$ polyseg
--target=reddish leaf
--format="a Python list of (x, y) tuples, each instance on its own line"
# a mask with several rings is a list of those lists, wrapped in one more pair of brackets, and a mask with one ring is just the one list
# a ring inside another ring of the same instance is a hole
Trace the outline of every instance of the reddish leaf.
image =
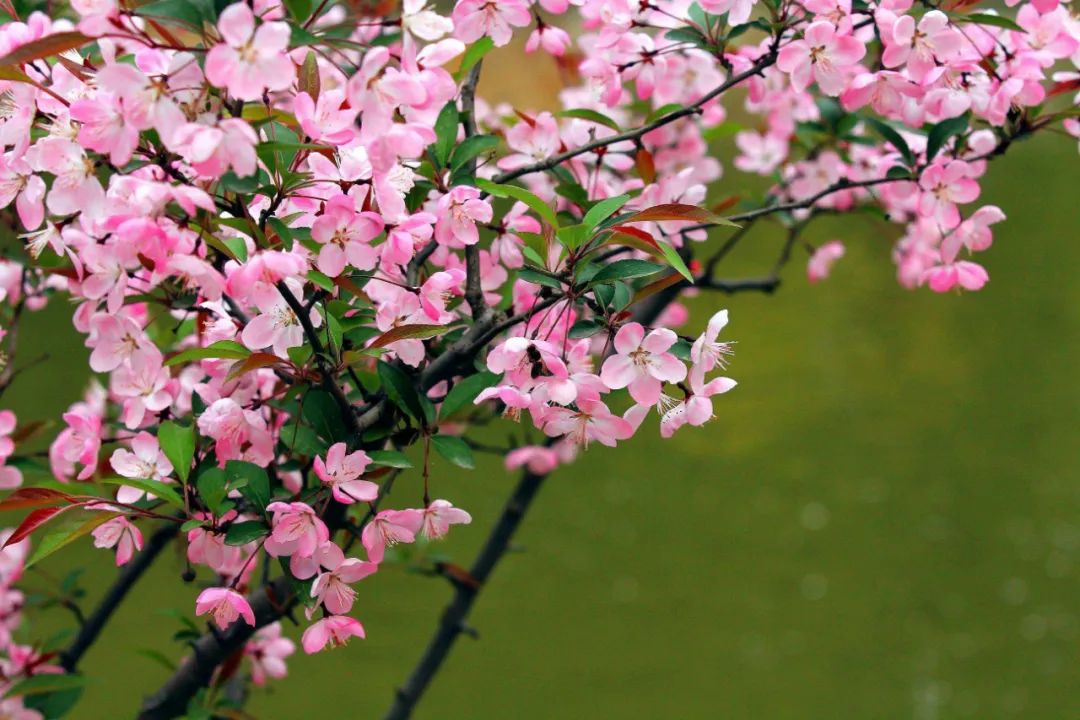
[(604, 243), (629, 246), (658, 257), (663, 257), (663, 251), (653, 236), (649, 233), (634, 227), (622, 225), (611, 227), (613, 234), (606, 239)]
[(311, 98), (313, 102), (318, 100), (321, 89), (319, 69), (314, 51), (309, 51), (300, 69), (298, 81), (298, 88), (299, 92), (306, 92)]
[(731, 195), (716, 203), (712, 207), (713, 212), (719, 213), (732, 208), (738, 203), (741, 198), (737, 195)]
[(0, 502), (0, 511), (41, 507), (56, 504), (63, 502), (73, 503), (77, 500), (71, 495), (53, 489), (34, 487), (26, 487), (14, 491)]
[(51, 34), (20, 46), (0, 59), (0, 66), (18, 66), (32, 61), (57, 55), (66, 51), (79, 48), (91, 42), (91, 39), (79, 32), (71, 31)]
[(631, 305), (635, 304), (656, 293), (685, 279), (678, 272), (674, 272), (642, 287), (635, 294), (632, 300)]
[(638, 174), (647, 185), (655, 182), (656, 174), (655, 166), (652, 154), (646, 148), (640, 148), (635, 157), (635, 167)]
[(398, 341), (408, 339), (426, 339), (447, 333), (451, 328), (445, 325), (423, 324), (409, 324), (393, 328), (376, 338), (368, 347), (369, 349), (383, 347)]
[(1070, 79), (1072, 80), (1061, 81), (1054, 84), (1048, 92), (1047, 97), (1053, 97), (1065, 93), (1080, 89), (1080, 79)]
[(3, 547), (17, 543), (27, 537), (33, 532), (58, 515), (74, 506), (70, 505), (56, 507), (49, 507), (41, 508), (31, 511), (15, 530), (7, 540)]
[(622, 223), (653, 221), (655, 222), (670, 221), (686, 221), (690, 222), (718, 224), (738, 227), (736, 224), (706, 209), (697, 206), (675, 203), (658, 205), (647, 209), (621, 220)]
[(227, 376), (226, 381), (230, 381), (258, 369), (286, 364), (283, 359), (273, 354), (262, 352), (256, 352), (247, 357), (244, 361), (233, 368)]

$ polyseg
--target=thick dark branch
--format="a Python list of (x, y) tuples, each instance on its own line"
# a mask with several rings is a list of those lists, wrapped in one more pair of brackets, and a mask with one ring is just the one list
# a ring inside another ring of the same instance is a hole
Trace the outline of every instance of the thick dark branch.
[(525, 471), (507, 502), (500, 517), (469, 572), (476, 584), (455, 583), (455, 595), (443, 613), (440, 623), (423, 656), (405, 683), (398, 691), (393, 706), (385, 716), (386, 720), (403, 720), (408, 717), (441, 666), (457, 638), (465, 626), (464, 621), (471, 609), (480, 590), (507, 549), (512, 538), (546, 477)]
[(338, 406), (343, 419), (357, 443), (362, 432), (350, 402), (335, 379), (334, 370), (330, 365), (320, 338), (309, 317), (309, 313), (286, 285), (284, 281), (279, 281), (275, 286), (299, 321), (312, 348), (314, 357), (319, 367), (323, 388), (331, 394)]
[(167, 720), (185, 715), (190, 699), (202, 688), (208, 686), (217, 667), (242, 648), (258, 629), (277, 621), (293, 607), (297, 600), (291, 588), (291, 580), (283, 576), (278, 578), (269, 585), (247, 596), (257, 621), (254, 627), (238, 620), (223, 631), (207, 633), (192, 644), (192, 653), (162, 687), (153, 695), (146, 699), (138, 716), (139, 720)]
[[(481, 286), (480, 250), (477, 244), (465, 247), (466, 275), (465, 299), (470, 308), (473, 317), (479, 319), (489, 311), (486, 304)], [(474, 65), (462, 86), (461, 93), (461, 123), (465, 139), (476, 134), (475, 111), (475, 96), (483, 62), (481, 60)], [(475, 173), (475, 160), (470, 160), (468, 168)]]
[(758, 74), (776, 62), (776, 50), (767, 53), (746, 71), (733, 76), (691, 104), (656, 119), (637, 128), (617, 134), (596, 139), (590, 142), (559, 154), (545, 160), (496, 175), (492, 181), (501, 184), (526, 175), (551, 169), (564, 162), (580, 155), (626, 141), (635, 141), (652, 131), (678, 120), (701, 112), (704, 106), (730, 89)]
[(68, 647), (61, 653), (60, 662), (66, 672), (75, 672), (80, 660), (93, 644), (128, 593), (136, 583), (151, 566), (165, 547), (176, 535), (178, 531), (177, 526), (171, 523), (159, 528), (152, 533), (141, 551), (132, 558), (120, 571), (116, 580), (106, 593), (97, 607), (81, 626), (79, 633)]

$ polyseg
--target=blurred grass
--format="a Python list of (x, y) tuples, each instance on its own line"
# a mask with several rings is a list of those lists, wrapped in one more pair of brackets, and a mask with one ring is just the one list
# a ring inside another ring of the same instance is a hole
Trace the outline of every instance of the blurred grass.
[[(888, 256), (893, 229), (857, 217), (820, 222), (809, 240), (843, 239), (849, 250), (826, 285), (807, 286), (800, 257), (789, 267), (778, 295), (704, 296), (693, 300), (696, 332), (713, 308), (728, 306), (734, 319), (726, 334), (739, 341), (731, 373), (741, 385), (717, 403), (718, 418), (704, 429), (682, 431), (670, 442), (655, 437), (655, 418), (631, 446), (614, 453), (598, 447), (549, 481), (518, 537), (524, 552), (507, 556), (471, 617), (481, 640), (462, 639), (417, 714), (418, 718), (838, 718), (1076, 718), (1078, 711), (1080, 508), (1077, 447), (1080, 389), (1074, 366), (1080, 350), (1078, 170), (1075, 141), (1051, 136), (1019, 145), (992, 168), (981, 200), (1003, 206), (1010, 220), (995, 228), (995, 245), (984, 257), (993, 278), (983, 293), (954, 297), (899, 289)], [(331, 653), (292, 660), (289, 678), (254, 696), (249, 708), (260, 719), (304, 718), (330, 709), (357, 718), (379, 717), (421, 651), (450, 592), (446, 585), (389, 567), (362, 585), (355, 614), (365, 622), (370, 639)], [(180, 584), (181, 561), (170, 554), (138, 587), (83, 664), (93, 682), (74, 718), (126, 718), (167, 673), (137, 650), (154, 647), (176, 658), (184, 649), (168, 639), (177, 622), (159, 613), (165, 606), (190, 611), (196, 589)], [(34, 318), (19, 353), (24, 361), (49, 351), (51, 359), (27, 372), (5, 399), (25, 419), (55, 417), (82, 392), (86, 355), (59, 301)], [(467, 565), (515, 480), (486, 456), (475, 473), (437, 467), (433, 480), (437, 492), (474, 513), (474, 525), (455, 532), (443, 549)], [(50, 576), (83, 566), (94, 597), (113, 576), (110, 556), (83, 544), (45, 564)], [(773, 260), (782, 239), (773, 232), (755, 232), (731, 259), (730, 274), (760, 274)], [(545, 92), (490, 60), (523, 108)], [(35, 637), (67, 625), (70, 618), (55, 611), (33, 616)], [(418, 478), (405, 476), (396, 491), (404, 504), (417, 492)]]

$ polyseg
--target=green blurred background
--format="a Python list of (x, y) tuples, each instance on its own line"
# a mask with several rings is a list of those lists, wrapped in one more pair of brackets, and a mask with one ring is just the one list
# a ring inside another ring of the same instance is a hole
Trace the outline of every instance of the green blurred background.
[[(730, 373), (741, 385), (717, 403), (717, 420), (661, 442), (653, 420), (634, 442), (616, 453), (597, 447), (548, 482), (517, 538), (523, 552), (506, 556), (470, 618), (481, 639), (462, 638), (416, 715), (420, 718), (915, 718), (1076, 718), (1080, 712), (1080, 481), (1080, 381), (1073, 375), (1080, 352), (1080, 216), (1076, 141), (1050, 136), (1016, 145), (990, 172), (981, 201), (1002, 205), (1010, 219), (995, 228), (995, 246), (983, 256), (992, 278), (983, 292), (955, 297), (905, 291), (896, 284), (888, 253), (896, 230), (864, 217), (822, 221), (809, 232), (811, 242), (842, 238), (849, 251), (826, 284), (807, 286), (800, 256), (777, 295), (703, 296), (692, 301), (697, 331), (714, 308), (730, 307), (737, 354)], [(379, 717), (425, 644), (450, 593), (448, 584), (389, 567), (361, 585), (356, 614), (367, 626), (369, 640), (311, 658), (293, 656), (288, 679), (256, 693), (248, 708), (257, 718)], [(169, 551), (123, 606), (83, 665), (92, 682), (74, 717), (89, 720), (127, 717), (168, 672), (139, 652), (150, 647), (176, 659), (184, 648), (169, 639), (178, 622), (160, 611), (171, 606), (190, 614), (197, 588), (180, 583), (181, 558)], [(47, 351), (52, 359), (27, 371), (3, 400), (25, 420), (55, 418), (84, 389), (86, 351), (70, 328), (67, 307), (59, 300), (31, 319), (19, 352), (25, 360)], [(455, 531), (442, 550), (467, 566), (515, 480), (487, 455), (476, 472), (436, 468), (436, 492), (473, 512), (475, 524)], [(84, 542), (43, 564), (49, 578), (83, 565), (92, 602), (113, 576), (112, 556)], [(756, 231), (732, 258), (727, 275), (764, 273), (779, 249), (779, 234)], [(535, 107), (544, 92), (490, 63), (512, 86), (501, 93), (520, 107)], [(40, 637), (71, 623), (62, 610), (32, 614), (31, 634)], [(419, 480), (406, 476), (397, 491), (408, 494)], [(29, 586), (45, 586), (45, 575), (30, 571)]]

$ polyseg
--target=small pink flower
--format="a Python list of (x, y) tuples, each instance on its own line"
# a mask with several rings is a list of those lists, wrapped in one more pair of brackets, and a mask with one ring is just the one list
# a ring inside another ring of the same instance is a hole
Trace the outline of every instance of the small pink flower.
[(507, 454), (504, 463), (507, 470), (513, 470), (523, 466), (530, 472), (537, 475), (543, 475), (551, 472), (559, 465), (559, 457), (555, 450), (541, 446), (525, 446), (512, 450)]
[(351, 610), (357, 593), (350, 585), (369, 576), (377, 571), (378, 565), (373, 562), (367, 562), (354, 558), (345, 558), (341, 549), (335, 543), (327, 542), (317, 552), (318, 562), (327, 571), (318, 574), (311, 588), (311, 597), (323, 604), (328, 612), (337, 615), (347, 614)]
[(284, 22), (264, 22), (256, 30), (254, 14), (246, 3), (235, 3), (227, 7), (219, 16), (218, 29), (225, 42), (214, 46), (207, 54), (205, 67), (206, 77), (213, 85), (227, 89), (232, 97), (242, 100), (259, 100), (265, 91), (279, 91), (288, 89), (296, 78), (296, 68), (287, 54), (290, 32), (288, 24)]
[(638, 404), (653, 405), (659, 401), (663, 382), (680, 383), (687, 375), (686, 366), (667, 350), (678, 341), (678, 336), (671, 330), (664, 328), (654, 330), (647, 334), (640, 323), (628, 323), (619, 329), (614, 340), (614, 346), (617, 353), (605, 360), (600, 376), (605, 385), (612, 389), (629, 388), (630, 395)]
[(435, 323), (444, 324), (453, 320), (454, 316), (445, 310), (451, 297), (461, 294), (466, 275), (463, 270), (455, 268), (447, 271), (439, 271), (432, 274), (420, 288), (419, 297), (421, 307), (429, 320)]
[(954, 262), (932, 267), (923, 272), (920, 282), (929, 286), (934, 292), (943, 293), (957, 287), (972, 291), (980, 290), (989, 280), (988, 272), (979, 264), (967, 261), (956, 261)]
[(919, 179), (919, 186), (923, 190), (919, 203), (919, 211), (922, 216), (934, 218), (946, 228), (956, 227), (961, 222), (957, 205), (972, 202), (979, 197), (980, 191), (978, 183), (970, 177), (970, 166), (966, 162), (954, 160), (949, 162), (939, 161), (924, 170)]
[(198, 597), (196, 601), (196, 615), (211, 614), (212, 621), (223, 630), (227, 628), (239, 618), (243, 618), (244, 622), (252, 626), (256, 626), (256, 620), (252, 609), (245, 597), (233, 589), (216, 587), (204, 590)]
[(460, 248), (476, 244), (479, 240), (479, 233), (475, 223), (487, 223), (492, 220), (493, 212), (491, 205), (480, 198), (480, 191), (475, 187), (459, 185), (438, 200), (436, 214), (438, 219), (436, 223), (434, 237), (439, 244), (453, 248)]
[(244, 654), (251, 662), (252, 681), (257, 686), (263, 686), (268, 679), (282, 679), (288, 674), (285, 659), (294, 653), (296, 647), (294, 641), (281, 636), (281, 623), (274, 623), (259, 630), (245, 645)]
[(423, 516), (421, 528), (421, 534), (428, 539), (438, 539), (443, 537), (448, 533), (450, 525), (459, 524), (470, 524), (472, 519), (469, 513), (452, 505), (449, 501), (439, 499), (431, 502), (423, 511)]
[(303, 633), (301, 642), (305, 652), (311, 654), (321, 651), (329, 644), (331, 648), (346, 644), (351, 637), (365, 638), (365, 632), (362, 624), (356, 619), (342, 615), (334, 615), (320, 620), (313, 624)]
[(458, 0), (454, 8), (452, 16), (455, 34), (462, 42), (471, 43), (486, 35), (491, 37), (496, 47), (500, 47), (509, 43), (513, 32), (512, 27), (527, 27), (532, 21), (528, 3), (523, 0)]
[(832, 267), (846, 252), (842, 242), (835, 240), (824, 244), (815, 250), (808, 262), (807, 273), (809, 282), (814, 283), (827, 278)]
[(363, 450), (346, 455), (346, 444), (340, 442), (331, 446), (327, 452), (325, 461), (320, 457), (316, 457), (313, 464), (314, 473), (325, 483), (330, 485), (334, 499), (342, 504), (351, 504), (357, 502), (371, 502), (377, 499), (379, 494), (379, 486), (375, 483), (359, 479), (371, 462), (371, 458)]
[[(137, 434), (131, 441), (131, 450), (117, 447), (110, 459), (110, 463), (115, 471), (121, 476), (134, 479), (147, 479), (164, 482), (173, 471), (172, 465), (162, 452), (157, 439), (149, 433), (144, 431)], [(117, 493), (117, 501), (124, 503), (135, 503), (146, 494), (143, 490), (128, 486), (121, 486)]]
[(311, 229), (312, 239), (322, 244), (317, 264), (320, 271), (331, 277), (338, 277), (348, 264), (359, 270), (373, 270), (378, 263), (378, 251), (370, 245), (371, 241), (382, 233), (384, 225), (381, 216), (372, 212), (356, 212), (353, 198), (346, 195), (338, 195), (327, 202), (324, 212), (314, 222)]
[(807, 26), (803, 39), (792, 42), (782, 48), (778, 54), (777, 67), (790, 75), (792, 88), (801, 94), (814, 80), (825, 95), (836, 96), (844, 89), (847, 75), (865, 54), (865, 46), (853, 36), (840, 34), (830, 21), (818, 21)]
[(267, 510), (272, 513), (272, 530), (264, 545), (267, 552), (274, 557), (295, 555), (311, 556), (320, 545), (329, 539), (329, 532), (326, 526), (309, 505), (301, 502), (284, 503), (279, 501), (268, 504)]
[(630, 438), (635, 433), (635, 427), (625, 419), (614, 415), (601, 400), (578, 400), (577, 409), (555, 406), (545, 412), (543, 418), (543, 432), (550, 437), (566, 437), (570, 442), (585, 448), (592, 440), (610, 447), (615, 447), (618, 441)]
[(137, 527), (124, 517), (116, 517), (107, 521), (93, 530), (94, 546), (98, 548), (116, 548), (116, 565), (120, 566), (126, 564), (137, 550), (141, 550), (143, 546), (143, 536)]
[(697, 338), (691, 347), (690, 356), (695, 369), (703, 373), (711, 371), (718, 366), (722, 368), (726, 366), (728, 357), (733, 354), (732, 343), (718, 341), (719, 333), (728, 325), (729, 315), (728, 310), (724, 309), (717, 312), (711, 317), (703, 334)]
[(385, 510), (378, 513), (363, 529), (361, 539), (371, 562), (381, 563), (384, 558), (386, 547), (402, 543), (413, 543), (423, 521), (422, 511), (413, 509), (406, 510)]

